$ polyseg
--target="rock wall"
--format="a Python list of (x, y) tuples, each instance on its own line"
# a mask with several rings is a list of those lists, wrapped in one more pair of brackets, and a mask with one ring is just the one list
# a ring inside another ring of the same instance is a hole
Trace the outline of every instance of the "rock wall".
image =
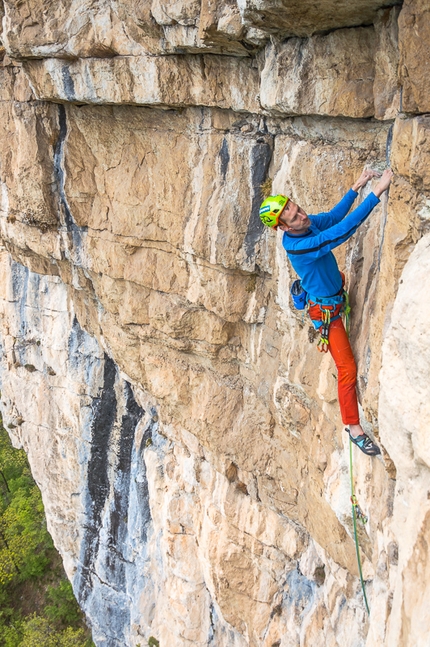
[[(427, 647), (429, 630), (430, 450), (428, 438), (430, 353), (426, 342), (430, 220), (430, 100), (429, 13), (426, 0), (288, 1), (232, 0), (221, 5), (204, 1), (63, 0), (59, 3), (4, 0), (0, 78), (1, 249), (0, 341), (1, 411), (14, 443), (25, 448), (44, 499), (49, 527), (99, 647), (141, 646), (154, 636), (161, 645), (231, 647)], [(270, 177), (274, 191), (288, 193), (311, 214), (333, 207), (366, 165), (381, 170), (389, 163), (396, 174), (389, 193), (354, 237), (336, 253), (347, 278), (353, 309), (351, 337), (357, 361), (362, 421), (384, 452), (373, 460), (354, 450), (356, 494), (369, 520), (359, 534), (370, 614), (368, 618), (358, 577), (349, 498), (348, 445), (338, 412), (336, 376), (331, 358), (318, 355), (312, 326), (291, 308), (288, 289), (293, 275), (277, 235), (259, 223), (260, 184)]]

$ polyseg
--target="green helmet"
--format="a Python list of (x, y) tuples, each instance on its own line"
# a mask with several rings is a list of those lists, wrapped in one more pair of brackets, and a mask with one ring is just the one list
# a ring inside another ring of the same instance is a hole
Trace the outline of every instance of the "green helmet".
[(289, 198), (280, 194), (275, 196), (269, 196), (261, 205), (259, 212), (260, 218), (264, 225), (274, 228), (278, 226), (279, 218)]

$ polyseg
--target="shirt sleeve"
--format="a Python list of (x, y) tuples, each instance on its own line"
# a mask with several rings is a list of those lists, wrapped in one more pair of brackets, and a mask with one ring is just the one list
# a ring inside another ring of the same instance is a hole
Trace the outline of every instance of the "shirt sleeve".
[(295, 237), (285, 233), (283, 239), (283, 245), (287, 253), (292, 256), (301, 255), (301, 262), (312, 262), (313, 260), (323, 256), (346, 241), (354, 234), (358, 227), (369, 215), (373, 209), (380, 201), (372, 191), (363, 202), (346, 217), (338, 223), (331, 227), (313, 236)]
[(330, 211), (326, 213), (321, 213), (315, 216), (310, 216), (311, 220), (315, 223), (318, 229), (322, 231), (330, 228), (341, 221), (346, 216), (358, 194), (351, 188), (334, 208)]

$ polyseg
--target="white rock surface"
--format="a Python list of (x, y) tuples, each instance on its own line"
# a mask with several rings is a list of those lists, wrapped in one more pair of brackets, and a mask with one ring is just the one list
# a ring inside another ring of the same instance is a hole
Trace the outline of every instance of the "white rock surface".
[(391, 576), (393, 591), (392, 609), (387, 628), (386, 644), (403, 644), (409, 646), (425, 647), (427, 640), (419, 627), (428, 626), (430, 598), (428, 583), (430, 520), (430, 382), (426, 377), (430, 359), (428, 340), (429, 305), (425, 295), (430, 291), (430, 235), (426, 234), (419, 242), (408, 260), (401, 277), (399, 289), (383, 348), (383, 363), (381, 372), (380, 421), (381, 437), (395, 464), (397, 470), (393, 520), (391, 529), (398, 552), (396, 571)]

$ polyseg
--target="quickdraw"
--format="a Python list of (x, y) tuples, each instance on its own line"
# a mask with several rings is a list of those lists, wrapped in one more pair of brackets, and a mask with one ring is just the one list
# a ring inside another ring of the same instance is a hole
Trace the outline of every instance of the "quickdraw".
[(368, 517), (364, 514), (359, 505), (357, 499), (355, 495), (351, 495), (350, 499), (353, 507), (355, 511), (356, 518), (361, 521), (361, 522), (364, 526), (368, 521)]
[(329, 345), (329, 340), (328, 338), (329, 334), (329, 330), (331, 319), (331, 315), (330, 310), (325, 308), (321, 308), (322, 314), (322, 323), (319, 329), (320, 331), (320, 338), (317, 345), (318, 352), (327, 352)]

